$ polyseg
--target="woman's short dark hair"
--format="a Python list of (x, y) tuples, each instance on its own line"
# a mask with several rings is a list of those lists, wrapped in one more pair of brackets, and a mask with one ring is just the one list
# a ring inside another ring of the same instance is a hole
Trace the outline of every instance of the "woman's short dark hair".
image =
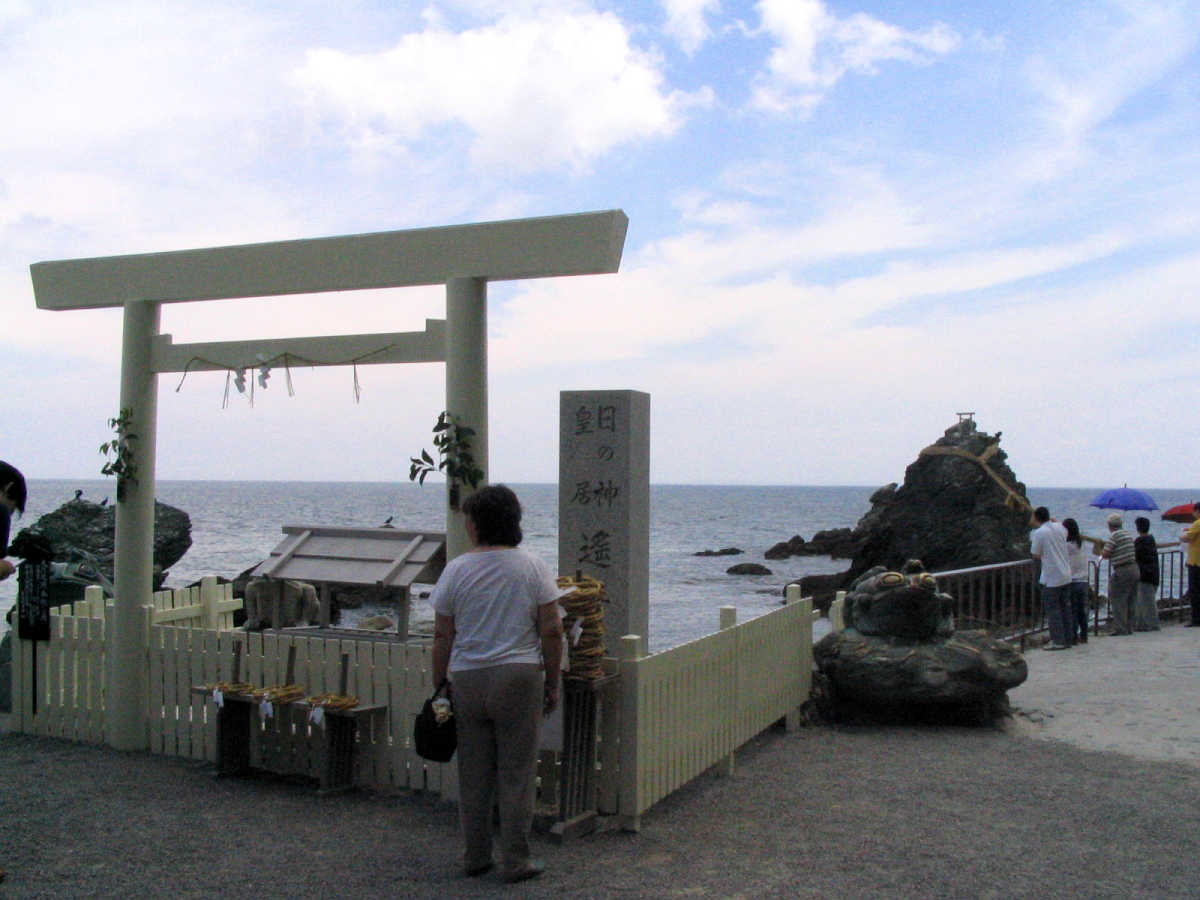
[(1066, 531), (1068, 542), (1073, 542), (1080, 547), (1082, 546), (1082, 537), (1077, 522), (1072, 518), (1065, 518), (1062, 523)]
[(1137, 517), (1135, 520), (1135, 526), (1138, 532), (1145, 534), (1150, 532), (1150, 522), (1148, 518), (1144, 517)]
[(4, 461), (0, 461), (0, 489), (15, 505), (17, 510), (22, 514), (24, 513), (27, 497), (26, 483), (23, 475), (18, 469)]
[(479, 544), (497, 546), (517, 546), (524, 539), (520, 523), (522, 512), (519, 500), (514, 492), (504, 484), (486, 486), (463, 500), (462, 513), (470, 518), (474, 524)]

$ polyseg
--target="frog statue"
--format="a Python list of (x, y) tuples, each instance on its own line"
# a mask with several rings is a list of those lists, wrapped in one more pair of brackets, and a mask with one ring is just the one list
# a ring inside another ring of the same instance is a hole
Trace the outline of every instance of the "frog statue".
[(813, 649), (818, 669), (817, 692), (822, 710), (834, 719), (855, 712), (897, 720), (942, 720), (989, 722), (1008, 711), (1007, 692), (1027, 678), (1026, 662), (1018, 650), (982, 631), (956, 631), (954, 627), (954, 598), (938, 591), (936, 580), (918, 560), (910, 560), (899, 573), (878, 566), (859, 576), (846, 596), (843, 608), (844, 629), (826, 635)]
[(846, 628), (855, 628), (860, 634), (882, 636), (888, 635), (924, 640), (939, 636), (946, 637), (953, 633), (953, 597), (937, 591), (936, 579), (925, 570), (919, 560), (910, 560), (901, 572), (888, 571), (882, 566), (873, 567), (857, 579), (846, 598), (843, 615)]

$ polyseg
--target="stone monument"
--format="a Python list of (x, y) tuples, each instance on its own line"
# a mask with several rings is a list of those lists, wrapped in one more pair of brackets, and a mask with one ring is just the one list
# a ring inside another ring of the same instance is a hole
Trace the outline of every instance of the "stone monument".
[(559, 571), (563, 575), (586, 574), (604, 583), (608, 602), (604, 609), (606, 640), (610, 643), (629, 633), (648, 639), (649, 478), (649, 394), (627, 390), (606, 391), (565, 391), (560, 393), (559, 552)]

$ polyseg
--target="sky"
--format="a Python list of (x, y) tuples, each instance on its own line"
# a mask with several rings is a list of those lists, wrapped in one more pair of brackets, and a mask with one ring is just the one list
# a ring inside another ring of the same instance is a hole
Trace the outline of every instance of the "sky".
[[(769, 0), (438, 0), (430, 2), (0, 2), (0, 341), (1, 455), (33, 478), (97, 478), (119, 400), (122, 311), (38, 311), (28, 268), (37, 262), (621, 209), (630, 223), (618, 274), (494, 283), (488, 287), (490, 479), (549, 483), (558, 479), (558, 392), (629, 388), (651, 394), (651, 481), (661, 483), (877, 485), (902, 480), (905, 467), (965, 411), (1001, 440), (1017, 478), (1033, 486), (1197, 487), (1200, 438), (1200, 3)], [(341, 368), (292, 370), (292, 397), (278, 370), (250, 403), (217, 372), (159, 376), (158, 478), (404, 481), (445, 400), (442, 364), (371, 366)], [(444, 288), (163, 304), (162, 327), (177, 343), (419, 329), (445, 312)]]

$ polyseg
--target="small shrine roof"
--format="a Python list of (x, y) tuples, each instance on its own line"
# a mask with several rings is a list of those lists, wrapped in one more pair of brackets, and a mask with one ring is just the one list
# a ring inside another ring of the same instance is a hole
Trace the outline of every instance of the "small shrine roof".
[(285, 538), (251, 574), (258, 576), (304, 581), (313, 584), (328, 583), (377, 586), (384, 588), (408, 588), (413, 582), (434, 583), (446, 564), (445, 533), (403, 531), (388, 527), (331, 527), (311, 525), (284, 525)]

